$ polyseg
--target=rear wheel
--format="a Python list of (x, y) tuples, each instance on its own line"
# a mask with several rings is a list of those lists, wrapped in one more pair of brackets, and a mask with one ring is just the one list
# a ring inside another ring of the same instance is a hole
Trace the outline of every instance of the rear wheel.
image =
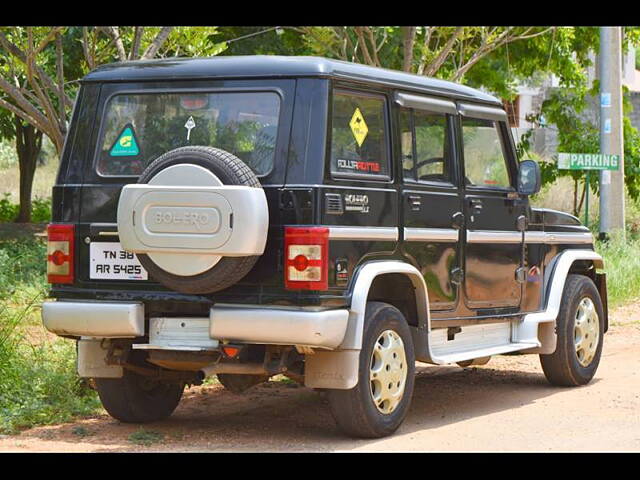
[(339, 427), (346, 433), (353, 436), (367, 438), (375, 438), (390, 435), (400, 426), (408, 411), (414, 387), (415, 361), (413, 345), (408, 325), (402, 313), (392, 305), (380, 302), (368, 302), (366, 310), (362, 349), (360, 353), (358, 383), (354, 388), (347, 390), (328, 390), (327, 393), (332, 413)]
[(600, 360), (603, 342), (603, 309), (598, 290), (591, 279), (582, 275), (569, 275), (566, 281), (561, 308), (556, 322), (557, 344), (555, 353), (547, 355), (540, 355), (540, 360), (545, 376), (551, 384), (561, 386), (572, 386), (583, 385), (589, 382), (595, 374)]
[(176, 382), (164, 382), (124, 369), (123, 378), (96, 378), (95, 382), (99, 397), (104, 407), (111, 416), (125, 423), (143, 423), (156, 421), (166, 418), (172, 414), (181, 399), (185, 384)]

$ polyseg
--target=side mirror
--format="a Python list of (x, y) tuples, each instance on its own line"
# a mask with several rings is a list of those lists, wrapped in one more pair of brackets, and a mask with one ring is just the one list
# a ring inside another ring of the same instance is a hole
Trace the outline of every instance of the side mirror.
[(525, 195), (532, 195), (540, 191), (541, 185), (541, 174), (539, 165), (534, 160), (525, 160), (519, 163), (518, 179), (518, 183), (517, 187), (518, 193)]

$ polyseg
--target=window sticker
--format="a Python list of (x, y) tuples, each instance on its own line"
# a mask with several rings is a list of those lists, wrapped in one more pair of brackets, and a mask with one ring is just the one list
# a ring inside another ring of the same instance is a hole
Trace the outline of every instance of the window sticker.
[(193, 117), (194, 116), (190, 116), (184, 126), (187, 130), (187, 134), (186, 139), (188, 142), (190, 139), (190, 134), (192, 129), (196, 127), (196, 124)]
[(117, 138), (110, 150), (110, 156), (120, 157), (121, 156), (139, 156), (140, 151), (134, 130), (133, 125), (129, 123), (123, 129)]
[(359, 108), (356, 108), (349, 124), (351, 128), (353, 134), (359, 147), (361, 147), (368, 134), (368, 128), (363, 116)]

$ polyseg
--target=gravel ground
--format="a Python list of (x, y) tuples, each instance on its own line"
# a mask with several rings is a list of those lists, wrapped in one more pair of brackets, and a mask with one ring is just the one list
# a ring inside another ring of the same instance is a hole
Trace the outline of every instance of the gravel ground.
[(576, 388), (554, 388), (545, 381), (536, 355), (495, 357), (486, 366), (463, 369), (456, 366), (431, 366), (419, 364), (415, 391), (410, 414), (394, 436), (376, 440), (356, 440), (344, 437), (337, 429), (323, 398), (313, 390), (280, 381), (274, 381), (255, 387), (241, 396), (225, 391), (219, 384), (190, 388), (174, 415), (165, 421), (139, 426), (120, 423), (104, 414), (70, 423), (30, 429), (14, 436), (0, 436), (0, 451), (34, 452), (39, 451), (75, 452), (208, 451), (526, 451), (640, 451), (640, 301), (617, 309), (611, 316), (611, 327), (605, 338), (604, 352), (597, 374), (589, 385)]

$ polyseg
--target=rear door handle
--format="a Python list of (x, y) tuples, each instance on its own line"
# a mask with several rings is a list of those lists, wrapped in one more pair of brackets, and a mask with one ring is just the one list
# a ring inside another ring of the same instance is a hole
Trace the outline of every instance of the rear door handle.
[(473, 214), (479, 214), (481, 213), (483, 208), (483, 204), (482, 200), (478, 199), (471, 199), (470, 201), (470, 205), (472, 213)]
[(412, 211), (419, 211), (421, 207), (421, 197), (416, 195), (409, 195), (408, 198), (408, 202), (410, 206)]

